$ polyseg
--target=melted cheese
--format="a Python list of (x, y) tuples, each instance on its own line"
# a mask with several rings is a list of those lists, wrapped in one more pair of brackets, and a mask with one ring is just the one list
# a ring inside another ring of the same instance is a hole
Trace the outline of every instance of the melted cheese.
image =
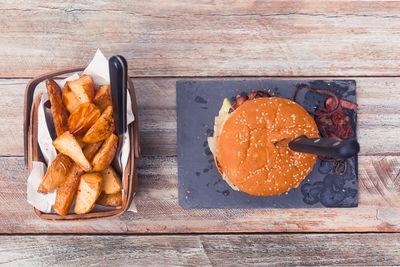
[[(210, 150), (216, 158), (218, 160), (217, 142), (223, 126), (225, 122), (229, 117), (230, 116), (229, 112), (232, 107), (228, 99), (226, 98), (225, 98), (222, 105), (217, 117), (215, 117), (214, 132), (214, 133), (213, 137), (208, 137), (208, 139), (207, 139)], [(239, 189), (229, 180), (225, 174), (226, 173), (222, 173), (222, 177), (224, 181), (226, 181), (231, 188), (237, 191), (239, 191)]]

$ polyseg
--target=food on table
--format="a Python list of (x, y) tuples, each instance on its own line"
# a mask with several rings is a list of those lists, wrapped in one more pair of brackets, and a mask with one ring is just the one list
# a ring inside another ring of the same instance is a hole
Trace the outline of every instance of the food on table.
[(110, 134), (114, 132), (114, 120), (112, 115), (113, 111), (112, 110), (112, 106), (108, 106), (98, 119), (86, 133), (83, 138), (82, 141), (86, 143), (93, 143), (101, 141), (107, 138)]
[(101, 113), (100, 109), (96, 107), (96, 105), (92, 103), (85, 103), (83, 104), (82, 104), (76, 109), (72, 112), (68, 119), (68, 125), (70, 133), (71, 133), (78, 136), (84, 135), (97, 120), (100, 117)]
[(73, 134), (72, 134), (68, 131), (67, 131), (61, 135), (54, 140), (53, 143), (54, 147), (60, 152), (68, 156), (85, 171), (89, 171), (93, 168), (92, 167), (90, 163), (84, 155), (81, 147), (75, 138)]
[[(305, 88), (312, 92), (330, 96), (325, 101), (325, 107), (317, 107), (313, 113), (319, 130), (322, 136), (335, 139), (339, 141), (352, 138), (355, 134), (351, 126), (348, 124), (350, 120), (349, 116), (342, 109), (347, 109), (352, 110), (356, 109), (358, 105), (349, 101), (341, 99), (338, 96), (334, 91), (321, 89), (315, 89), (306, 84), (299, 84), (294, 95), (294, 100), (295, 102), (298, 92), (303, 88)], [(335, 170), (336, 174), (341, 175), (345, 174), (347, 171), (347, 160), (341, 159), (330, 159), (319, 156), (320, 159), (324, 161), (331, 161), (336, 162)]]
[(60, 186), (65, 180), (69, 170), (74, 163), (69, 157), (61, 153), (59, 153), (51, 164), (46, 173), (38, 189), (39, 192), (44, 193), (50, 192)]
[(112, 113), (111, 93), (109, 85), (101, 85), (95, 93), (93, 79), (88, 75), (84, 75), (74, 81), (66, 82), (62, 93), (57, 84), (52, 80), (46, 80), (47, 89), (51, 103), (51, 109), (57, 137), (52, 143), (59, 153), (49, 167), (38, 189), (42, 193), (47, 193), (57, 189), (54, 211), (63, 216), (67, 215), (75, 197), (74, 213), (81, 214), (90, 212), (96, 202), (100, 205), (115, 207), (122, 205), (122, 184), (120, 176), (110, 165), (114, 158), (119, 138), (114, 133), (114, 123)]
[(101, 171), (111, 164), (115, 155), (118, 143), (118, 138), (113, 132), (104, 142), (99, 150), (92, 160), (91, 163), (93, 167), (93, 171)]
[(93, 207), (101, 192), (103, 180), (102, 174), (93, 172), (95, 173), (86, 173), (81, 176), (76, 197), (76, 200), (74, 208), (74, 212), (77, 214), (83, 214), (89, 212)]
[(122, 184), (121, 179), (115, 170), (110, 165), (103, 170), (102, 169), (101, 173), (103, 177), (103, 186), (102, 191), (106, 194), (114, 194), (120, 192), (122, 189)]
[(237, 96), (235, 105), (231, 107), (227, 98), (215, 120), (214, 135), (208, 139), (210, 149), (213, 154), (217, 166), (224, 179), (233, 189), (242, 191), (254, 196), (269, 196), (282, 194), (299, 185), (312, 169), (316, 159), (315, 155), (292, 151), (287, 147), (276, 147), (274, 143), (285, 138), (295, 138), (302, 135), (312, 138), (318, 137), (317, 125), (311, 116), (299, 105), (291, 100), (277, 97), (269, 97), (268, 92), (253, 92), (246, 96)]
[(95, 96), (93, 100), (93, 101), (100, 109), (102, 113), (108, 106), (112, 106), (112, 99), (111, 94), (110, 85), (103, 85), (98, 88)]
[(112, 194), (105, 194), (103, 191), (99, 197), (96, 202), (96, 203), (104, 206), (117, 207), (122, 205), (122, 194), (123, 193), (119, 192)]
[[(80, 176), (86, 172), (80, 168), (75, 162), (70, 169), (65, 180), (58, 189), (56, 194), (56, 198), (55, 202), (54, 209), (58, 214), (63, 216), (67, 215), (69, 210), (71, 206), (77, 190), (79, 184), (79, 180)], [(98, 143), (90, 144), (85, 147), (83, 153), (88, 160), (91, 160), (101, 145), (101, 142)]]
[(80, 103), (80, 104), (90, 102), (92, 102), (95, 95), (94, 83), (92, 77), (88, 75), (82, 75), (79, 79), (72, 81), (67, 81), (66, 83), (71, 90), (77, 97)]
[(67, 122), (69, 115), (69, 113), (64, 104), (62, 100), (61, 91), (60, 87), (57, 84), (54, 80), (48, 79), (46, 81), (47, 92), (50, 100), (51, 106), (51, 111), (53, 118), (53, 122), (55, 127), (56, 135), (59, 136), (63, 133), (68, 130), (68, 126)]

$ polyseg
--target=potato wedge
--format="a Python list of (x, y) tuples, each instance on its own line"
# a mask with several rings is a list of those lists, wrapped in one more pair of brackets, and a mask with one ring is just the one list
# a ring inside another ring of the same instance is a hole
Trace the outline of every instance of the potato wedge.
[(76, 163), (85, 171), (90, 171), (92, 167), (90, 163), (85, 156), (79, 144), (73, 135), (68, 131), (67, 131), (61, 135), (54, 140), (53, 143), (54, 147), (60, 152), (68, 156)]
[(86, 133), (83, 138), (82, 141), (86, 143), (93, 143), (101, 141), (105, 139), (110, 136), (110, 134), (114, 132), (114, 120), (112, 115), (113, 111), (112, 110), (112, 106), (108, 106), (104, 112), (103, 112), (99, 118)]
[(65, 105), (68, 111), (71, 113), (81, 104), (79, 99), (75, 93), (71, 90), (67, 83), (64, 86), (62, 94), (62, 98)]
[(82, 149), (83, 150), (86, 146), (87, 144), (82, 141), (82, 138), (84, 137), (80, 136), (75, 136), (75, 138)]
[(92, 101), (95, 95), (94, 84), (92, 77), (88, 75), (82, 75), (81, 77), (76, 80), (72, 81), (67, 81), (68, 86), (75, 94), (79, 100), (80, 104), (89, 102), (93, 102)]
[(51, 105), (51, 111), (55, 128), (56, 134), (56, 136), (60, 136), (63, 133), (68, 130), (68, 124), (67, 124), (69, 113), (64, 104), (62, 100), (61, 91), (61, 89), (54, 80), (50, 79), (46, 79), (46, 83), (47, 91), (50, 101)]
[(101, 171), (111, 164), (115, 155), (116, 150), (118, 143), (118, 138), (113, 132), (104, 142), (99, 150), (93, 158), (91, 162), (93, 167), (93, 171)]
[(83, 153), (88, 160), (91, 161), (101, 146), (103, 142), (104, 141), (100, 141), (100, 142), (89, 144), (86, 145), (83, 151)]
[(105, 206), (117, 207), (122, 205), (122, 192), (118, 192), (113, 194), (106, 194), (103, 192), (102, 192), (96, 202), (96, 203), (100, 205)]
[[(65, 216), (68, 212), (70, 208), (78, 187), (81, 175), (86, 173), (74, 162), (68, 173), (64, 183), (61, 185), (57, 191), (54, 209), (59, 215)], [(91, 160), (103, 142), (96, 143), (87, 145), (83, 152), (87, 159)]]
[(54, 209), (58, 215), (64, 216), (68, 214), (70, 208), (77, 190), (81, 176), (84, 172), (75, 162), (71, 168), (65, 180), (61, 185), (57, 191), (56, 196), (55, 204), (54, 205)]
[(100, 117), (101, 113), (99, 109), (97, 108), (95, 104), (91, 103), (83, 103), (73, 112), (71, 114), (68, 119), (68, 125), (70, 133), (74, 134), (75, 135), (80, 136), (84, 135), (97, 120)]
[(38, 192), (47, 193), (55, 189), (61, 185), (65, 180), (68, 173), (70, 169), (74, 163), (69, 157), (61, 153), (59, 153), (51, 164), (46, 173), (38, 189)]
[(98, 88), (94, 98), (93, 101), (99, 108), (101, 111), (102, 113), (108, 106), (112, 106), (112, 98), (111, 94), (110, 85), (103, 85)]
[(81, 214), (88, 213), (93, 207), (101, 192), (103, 176), (99, 173), (87, 173), (82, 175), (80, 181), (76, 197), (74, 212), (77, 214)]
[(88, 160), (91, 161), (97, 152), (98, 150), (101, 146), (103, 142), (101, 142), (103, 141), (95, 143), (86, 145), (84, 151), (83, 149), (83, 153)]
[(101, 173), (103, 177), (103, 184), (102, 191), (106, 194), (114, 194), (121, 191), (122, 189), (122, 184), (120, 176), (117, 173), (110, 165), (103, 170), (102, 169)]

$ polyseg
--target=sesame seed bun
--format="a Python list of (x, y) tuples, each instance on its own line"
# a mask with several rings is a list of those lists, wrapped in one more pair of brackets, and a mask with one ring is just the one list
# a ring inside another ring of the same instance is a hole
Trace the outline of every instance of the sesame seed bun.
[(230, 114), (224, 122), (217, 141), (217, 155), (214, 154), (218, 169), (233, 186), (246, 193), (257, 196), (266, 196), (279, 195), (297, 187), (311, 171), (316, 160), (316, 155), (296, 152), (286, 147), (275, 147), (274, 143), (285, 138), (294, 138), (304, 134), (310, 138), (318, 137), (318, 130), (314, 119), (298, 104), (288, 99), (273, 97), (268, 98), (259, 98), (247, 101)]

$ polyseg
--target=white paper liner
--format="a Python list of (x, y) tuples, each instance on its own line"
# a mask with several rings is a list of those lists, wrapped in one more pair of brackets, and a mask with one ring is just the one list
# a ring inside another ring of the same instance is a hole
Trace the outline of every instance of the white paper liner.
[[(45, 174), (46, 166), (43, 162), (34, 161), (32, 164), (32, 170), (28, 178), (27, 185), (27, 200), (32, 206), (45, 213), (50, 213), (54, 212), (53, 207), (57, 189), (45, 194), (37, 192), (37, 190)], [(38, 90), (42, 90), (42, 95), (38, 110), (38, 143), (47, 165), (48, 167), (57, 155), (56, 150), (52, 144), (52, 139), (46, 121), (44, 103), (49, 100), (44, 81), (38, 85)], [(94, 57), (87, 67), (82, 73), (92, 76), (95, 86), (96, 88), (97, 86), (110, 83), (108, 61), (98, 48)], [(130, 139), (129, 134), (127, 131), (124, 135), (121, 151), (121, 163), (123, 167), (122, 170), (124, 174), (126, 164), (127, 164), (130, 152)], [(132, 105), (129, 92), (128, 90), (127, 101), (127, 123), (128, 125), (134, 121), (134, 115), (132, 109)], [(71, 76), (61, 81), (56, 81), (60, 88), (64, 87), (66, 81), (71, 81), (79, 78), (79, 75), (76, 73)], [(133, 199), (128, 211), (138, 212), (136, 206)], [(110, 210), (110, 208), (99, 205), (95, 205), (94, 209), (98, 211), (101, 210)]]

